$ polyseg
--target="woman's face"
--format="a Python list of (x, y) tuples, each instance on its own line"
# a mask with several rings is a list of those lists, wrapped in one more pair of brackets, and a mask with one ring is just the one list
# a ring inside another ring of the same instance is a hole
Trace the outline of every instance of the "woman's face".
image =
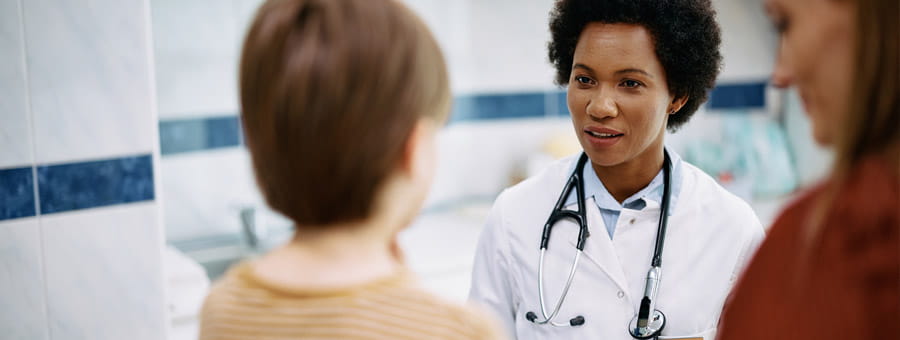
[(582, 32), (577, 43), (568, 88), (567, 100), (576, 132), (582, 146), (594, 164), (601, 167), (612, 167), (635, 161), (643, 165), (649, 165), (662, 155), (662, 146), (669, 113), (680, 109), (687, 98), (677, 100), (669, 93), (665, 72), (656, 55), (652, 37), (647, 29), (641, 25), (590, 23)]
[(841, 116), (848, 108), (851, 90), (855, 44), (855, 16), (853, 12), (853, 2), (846, 0), (766, 0), (765, 7), (768, 14), (778, 31), (781, 39), (776, 65), (772, 77), (772, 83), (778, 87), (796, 86), (806, 111), (811, 120), (814, 137), (819, 144), (828, 145), (832, 143), (837, 130), (840, 126)]

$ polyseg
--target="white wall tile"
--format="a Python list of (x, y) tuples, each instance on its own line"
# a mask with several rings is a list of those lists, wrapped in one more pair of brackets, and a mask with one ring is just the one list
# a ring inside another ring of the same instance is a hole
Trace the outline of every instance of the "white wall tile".
[(236, 1), (208, 0), (151, 0), (159, 113), (161, 119), (236, 112), (238, 108), (237, 89), (237, 72), (239, 49), (244, 30), (238, 26), (244, 24), (237, 14), (242, 7)]
[(243, 43), (243, 39), (260, 5), (266, 1), (264, 0), (234, 0), (235, 12), (237, 23), (237, 40), (238, 52)]
[(470, 91), (481, 92), (501, 92), (542, 89), (554, 89), (553, 80), (555, 72), (547, 57), (547, 43), (550, 37), (548, 25), (549, 21), (549, 12), (553, 5), (552, 0), (496, 0), (492, 1), (471, 1), (469, 14), (471, 26), (469, 33), (471, 44), (468, 51), (470, 68), (465, 76), (471, 83), (462, 86)]
[(712, 2), (717, 11), (717, 18), (722, 30), (722, 43), (721, 52), (723, 56), (724, 65), (718, 81), (742, 81), (751, 80), (756, 81), (768, 78), (773, 69), (777, 44), (777, 37), (774, 30), (765, 15), (761, 1), (729, 0), (717, 0)]
[(470, 33), (472, 26), (470, 11), (472, 1), (466, 0), (451, 1), (439, 0), (405, 0), (406, 5), (419, 15), (429, 28), (441, 47), (450, 73), (451, 88), (455, 92), (470, 92), (472, 80), (470, 76), (472, 60), (476, 58), (471, 49)]
[(44, 293), (44, 279), (42, 271), (40, 233), (38, 221), (36, 217), (8, 222), (0, 222), (0, 283), (0, 330), (2, 330), (2, 338), (8, 340), (19, 340), (48, 339), (47, 329), (46, 308)]
[(493, 0), (489, 1), (473, 0), (445, 1), (433, 0), (404, 0), (425, 21), (436, 37), (447, 59), (453, 91), (457, 93), (490, 92), (504, 92), (553, 88), (553, 70), (547, 59), (546, 44), (549, 38), (548, 21), (553, 0)]
[(46, 163), (98, 158), (148, 152), (153, 149), (155, 117), (152, 113), (152, 95), (149, 74), (149, 54), (147, 40), (149, 25), (144, 1), (92, 0), (69, 2), (50, 0), (23, 0), (28, 74), (35, 130), (36, 162)]
[(171, 241), (192, 239), (204, 236), (241, 233), (240, 208), (262, 205), (262, 200), (258, 192), (247, 151), (241, 147), (220, 150), (182, 154), (162, 157), (159, 168), (161, 173), (159, 179), (162, 183), (163, 208), (165, 212), (166, 238)]
[(47, 285), (48, 317), (51, 337), (61, 339), (80, 339), (103, 340), (134, 339), (158, 340), (166, 337), (166, 319), (163, 279), (161, 264), (163, 242), (159, 222), (159, 210), (156, 202), (125, 205), (50, 215), (41, 218)]
[(435, 179), (425, 207), (472, 196), (490, 196), (496, 194), (513, 183), (514, 178), (524, 175), (529, 157), (540, 152), (549, 139), (560, 134), (572, 133), (572, 126), (569, 117), (561, 118), (504, 120), (454, 124), (441, 131), (438, 136), (438, 161)]
[(0, 94), (0, 152), (0, 168), (5, 168), (28, 164), (32, 162), (32, 149), (29, 120), (27, 91), (24, 62), (23, 64), (24, 47), (22, 39), (22, 25), (20, 14), (19, 0), (0, 0), (0, 61)]

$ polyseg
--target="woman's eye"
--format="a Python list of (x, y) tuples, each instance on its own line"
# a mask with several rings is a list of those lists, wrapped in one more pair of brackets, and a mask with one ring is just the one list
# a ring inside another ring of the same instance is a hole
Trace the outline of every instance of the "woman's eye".
[(626, 87), (627, 88), (635, 88), (640, 86), (641, 84), (642, 83), (632, 80), (626, 80), (622, 82), (622, 86)]
[(583, 76), (576, 76), (575, 79), (578, 82), (582, 84), (589, 84), (591, 83), (591, 79), (587, 77)]

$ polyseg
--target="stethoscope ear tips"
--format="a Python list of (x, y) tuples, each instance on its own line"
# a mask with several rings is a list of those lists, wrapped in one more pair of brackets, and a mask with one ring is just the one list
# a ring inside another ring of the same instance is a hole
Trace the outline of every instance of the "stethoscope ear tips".
[(580, 315), (575, 317), (570, 320), (570, 325), (574, 327), (583, 325), (585, 322), (585, 318), (582, 316)]
[(531, 322), (535, 322), (535, 321), (537, 317), (535, 313), (533, 312), (527, 312), (526, 315), (526, 319)]

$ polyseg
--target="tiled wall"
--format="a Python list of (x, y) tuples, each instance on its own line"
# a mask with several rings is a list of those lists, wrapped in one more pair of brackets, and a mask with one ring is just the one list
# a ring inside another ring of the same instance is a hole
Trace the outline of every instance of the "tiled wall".
[(167, 198), (162, 204), (166, 235), (169, 240), (193, 239), (200, 235), (231, 233), (240, 233), (239, 214), (242, 207), (259, 205), (259, 196), (255, 188), (246, 153), (242, 147), (237, 116), (237, 60), (244, 29), (261, 0), (150, 0), (155, 65), (156, 89), (158, 94), (160, 149), (165, 156), (159, 162), (161, 195)]
[[(549, 138), (561, 134), (571, 134), (571, 125), (565, 103), (565, 92), (548, 92), (466, 95), (456, 97), (450, 122), (438, 135), (439, 164), (434, 185), (425, 208), (467, 198), (492, 196), (510, 184), (526, 164), (527, 158), (542, 148)], [(242, 207), (263, 205), (254, 184), (247, 154), (241, 143), (239, 117), (231, 115), (160, 121), (160, 140), (162, 147), (161, 174), (166, 198), (166, 219), (169, 240), (183, 240), (215, 234), (239, 233), (240, 229), (238, 214)], [(713, 111), (762, 110), (765, 106), (765, 84), (761, 83), (725, 84), (713, 91), (708, 109)], [(676, 133), (672, 139), (682, 137)]]
[(0, 316), (0, 339), (164, 339), (166, 334), (161, 254), (163, 240), (154, 167), (158, 137), (149, 36), (148, 2), (144, 0), (96, 0), (75, 2), (58, 0), (0, 0), (0, 199)]
[[(552, 84), (554, 71), (546, 60), (547, 20), (553, 0), (502, 0), (482, 1), (404, 0), (428, 23), (441, 45), (451, 72), (451, 84), (456, 97), (451, 123), (439, 134), (439, 168), (427, 205), (434, 206), (468, 197), (490, 197), (509, 184), (533, 154), (552, 136), (571, 132), (564, 92)], [(235, 80), (239, 48), (244, 30), (260, 0), (152, 0), (157, 85), (160, 113), (159, 131), (162, 154), (160, 166), (166, 233), (169, 240), (185, 240), (216, 234), (235, 234), (240, 232), (239, 212), (243, 207), (263, 207), (254, 182), (246, 151), (241, 145)], [(716, 111), (740, 109), (762, 110), (765, 100), (765, 80), (772, 58), (746, 57), (767, 55), (771, 49), (767, 45), (772, 34), (769, 29), (742, 17), (742, 11), (762, 16), (761, 10), (734, 0), (716, 1), (724, 21), (726, 66), (723, 71), (723, 85), (713, 93), (710, 109)], [(687, 134), (675, 134), (670, 140), (675, 144), (683, 144)], [(695, 131), (704, 132), (702, 120)], [(750, 40), (741, 40), (740, 33), (749, 36)]]

